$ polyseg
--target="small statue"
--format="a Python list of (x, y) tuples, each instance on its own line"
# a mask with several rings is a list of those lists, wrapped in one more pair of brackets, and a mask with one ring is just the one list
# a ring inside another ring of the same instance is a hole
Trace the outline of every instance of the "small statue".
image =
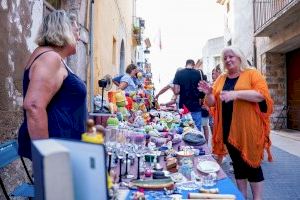
[(126, 97), (124, 93), (121, 91), (116, 94), (116, 101), (117, 111), (121, 113), (123, 116), (123, 117), (125, 121), (130, 115), (126, 107), (127, 103)]
[(95, 126), (94, 120), (92, 119), (88, 119), (87, 122), (87, 132), (83, 134), (82, 133), (81, 139), (82, 137), (82, 141), (98, 144), (103, 144), (104, 140), (104, 129), (102, 126), (103, 129), (101, 129), (101, 133), (100, 134), (100, 130), (99, 126), (101, 125), (98, 125), (98, 132), (97, 129)]

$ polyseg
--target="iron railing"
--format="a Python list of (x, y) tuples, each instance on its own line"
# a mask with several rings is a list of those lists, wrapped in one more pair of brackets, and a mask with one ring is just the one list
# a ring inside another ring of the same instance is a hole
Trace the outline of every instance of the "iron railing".
[(256, 32), (262, 27), (266, 24), (274, 17), (289, 5), (297, 0), (255, 0), (253, 1), (254, 17), (254, 32)]

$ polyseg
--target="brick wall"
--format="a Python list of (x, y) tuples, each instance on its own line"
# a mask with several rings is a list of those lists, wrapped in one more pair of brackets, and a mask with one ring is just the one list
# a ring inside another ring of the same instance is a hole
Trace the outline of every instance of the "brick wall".
[[(272, 126), (274, 127), (275, 124), (277, 120), (276, 116), (277, 117), (280, 113), (283, 107), (283, 105), (285, 105), (287, 101), (286, 92), (286, 73), (285, 60), (285, 56), (284, 54), (274, 53), (266, 53), (262, 55), (262, 70), (268, 84), (270, 92), (274, 102), (274, 111), (271, 117)], [(285, 120), (283, 128), (286, 128), (286, 120)]]

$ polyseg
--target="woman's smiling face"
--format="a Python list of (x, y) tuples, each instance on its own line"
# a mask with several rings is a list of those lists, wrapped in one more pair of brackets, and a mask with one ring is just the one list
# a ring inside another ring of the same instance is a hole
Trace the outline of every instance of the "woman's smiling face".
[(224, 60), (225, 68), (229, 71), (234, 71), (239, 70), (241, 62), (240, 58), (234, 54), (231, 50), (229, 50), (224, 52)]

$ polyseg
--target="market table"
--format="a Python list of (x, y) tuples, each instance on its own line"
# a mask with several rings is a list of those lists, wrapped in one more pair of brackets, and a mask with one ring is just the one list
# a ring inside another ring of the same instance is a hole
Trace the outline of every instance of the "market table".
[[(219, 193), (222, 194), (231, 194), (235, 195), (237, 200), (244, 200), (244, 198), (241, 193), (233, 183), (230, 178), (227, 177), (217, 181), (217, 183), (214, 187), (219, 189)], [(145, 191), (145, 195), (147, 200), (157, 199), (158, 196), (160, 200), (164, 199), (165, 193), (164, 195), (164, 191), (156, 191), (156, 193), (153, 192), (153, 191), (147, 190), (149, 191)], [(120, 192), (120, 199), (124, 199), (128, 200), (132, 199), (134, 192), (136, 192), (136, 190), (132, 190), (126, 191), (125, 190)], [(196, 190), (188, 191), (184, 191), (184, 189), (181, 193), (182, 197), (182, 199), (187, 199), (188, 197), (188, 193), (193, 192), (199, 192)]]
[[(244, 200), (243, 196), (236, 186), (232, 181), (225, 173), (221, 168), (217, 173), (217, 184), (212, 188), (218, 188), (219, 190), (219, 194), (231, 194), (235, 195), (237, 200)], [(201, 148), (205, 150), (206, 154), (206, 155), (199, 156), (195, 156), (194, 159), (194, 170), (198, 176), (202, 176), (202, 178), (205, 174), (199, 171), (196, 166), (199, 161), (202, 160), (207, 160), (214, 161), (214, 159), (207, 145), (203, 145), (199, 147), (196, 148)], [(157, 199), (158, 196), (160, 200), (164, 199), (161, 197), (168, 198), (164, 195), (164, 191), (145, 190), (145, 194), (147, 197), (147, 199)], [(132, 199), (133, 195), (136, 190), (122, 190), (124, 191), (120, 191), (120, 199)], [(192, 192), (199, 192), (199, 190), (191, 190), (187, 191), (185, 190), (181, 190), (180, 193), (181, 194), (183, 199), (187, 198), (189, 193)], [(136, 178), (137, 172), (137, 168), (136, 163), (138, 162), (135, 162), (134, 166), (130, 168), (129, 173), (133, 174)], [(159, 163), (163, 166), (164, 170), (166, 170), (166, 166), (165, 162), (163, 158), (159, 158)], [(118, 166), (115, 169), (117, 176), (119, 171)], [(181, 142), (180, 145), (183, 146), (185, 145), (184, 142)], [(178, 145), (174, 145), (174, 149), (178, 147)], [(123, 179), (124, 182), (127, 179)], [(147, 179), (149, 178), (144, 178)]]

